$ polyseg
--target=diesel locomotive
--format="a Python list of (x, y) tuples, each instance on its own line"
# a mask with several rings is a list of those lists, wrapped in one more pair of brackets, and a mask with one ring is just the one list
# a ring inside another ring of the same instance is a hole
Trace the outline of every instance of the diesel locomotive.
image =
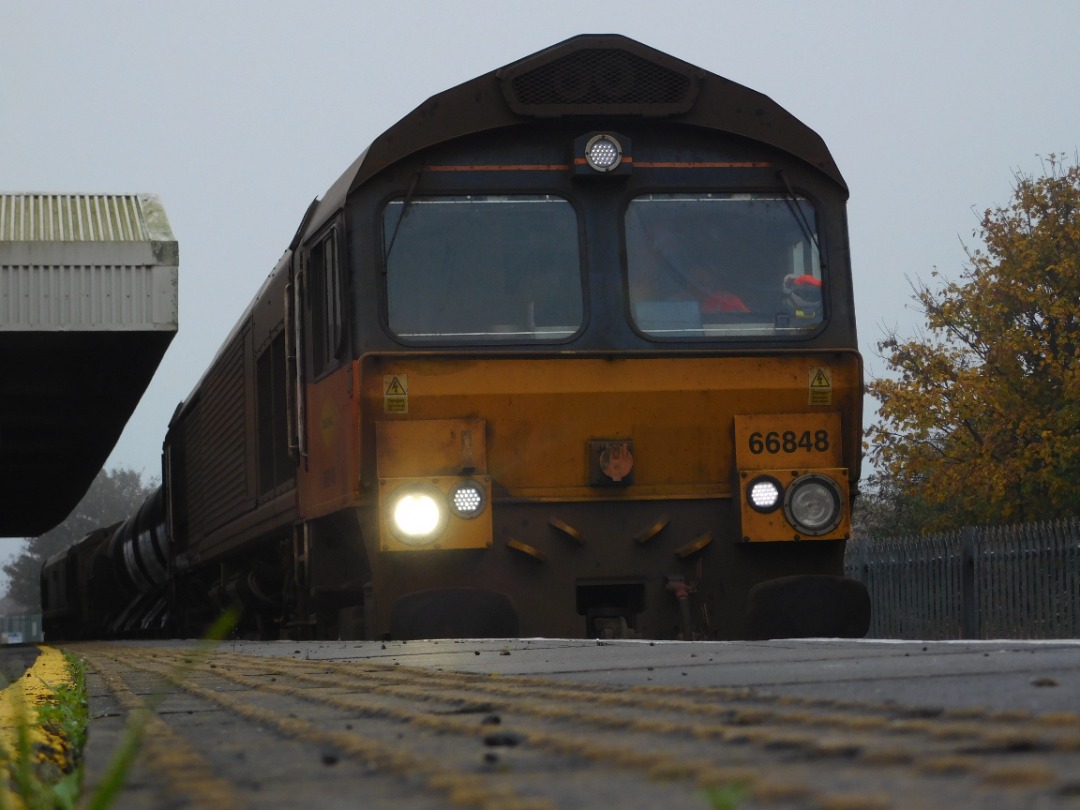
[(163, 443), (162, 489), (122, 525), (104, 528), (47, 562), (41, 575), (48, 636), (195, 635), (226, 605), (243, 606), (239, 632), (282, 638), (584, 637), (712, 639), (863, 635), (870, 619), (867, 591), (841, 573), (860, 470), (862, 365), (857, 346), (846, 216), (847, 187), (822, 138), (764, 95), (622, 36), (584, 34), (438, 94), (382, 134), (308, 210), (284, 254), (189, 397), (177, 407)]

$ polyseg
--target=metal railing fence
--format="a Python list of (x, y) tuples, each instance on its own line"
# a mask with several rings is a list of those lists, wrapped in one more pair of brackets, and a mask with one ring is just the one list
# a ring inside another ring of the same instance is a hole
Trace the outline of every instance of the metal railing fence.
[(869, 637), (905, 639), (981, 639), (1000, 638), (1031, 639), (1080, 638), (1080, 517), (1054, 522), (997, 527), (973, 527), (938, 535), (849, 541), (845, 562), (846, 575), (863, 582), (869, 589), (874, 612)]
[(42, 641), (42, 617), (40, 613), (32, 614), (8, 615), (0, 616), (0, 644), (4, 644), (20, 642), (26, 643)]

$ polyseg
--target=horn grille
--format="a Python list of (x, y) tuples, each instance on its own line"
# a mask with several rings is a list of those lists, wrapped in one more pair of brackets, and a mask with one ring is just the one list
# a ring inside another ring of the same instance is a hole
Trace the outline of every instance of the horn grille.
[(568, 53), (545, 64), (509, 77), (508, 99), (516, 111), (525, 114), (572, 114), (575, 106), (589, 107), (594, 112), (597, 105), (608, 108), (601, 111), (612, 113), (668, 115), (686, 111), (691, 105), (696, 87), (690, 76), (621, 49), (603, 48), (585, 48)]

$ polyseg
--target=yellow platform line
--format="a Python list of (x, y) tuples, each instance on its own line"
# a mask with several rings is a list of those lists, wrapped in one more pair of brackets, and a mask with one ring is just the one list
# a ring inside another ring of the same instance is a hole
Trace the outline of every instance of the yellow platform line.
[(33, 665), (23, 675), (0, 691), (0, 790), (4, 794), (1, 800), (5, 807), (22, 807), (21, 800), (8, 789), (10, 775), (20, 753), (20, 728), (25, 736), (25, 751), (29, 752), (36, 771), (45, 780), (57, 779), (69, 770), (69, 742), (60, 735), (39, 726), (36, 708), (52, 700), (54, 691), (61, 686), (75, 687), (63, 654), (58, 649), (38, 644), (39, 654)]

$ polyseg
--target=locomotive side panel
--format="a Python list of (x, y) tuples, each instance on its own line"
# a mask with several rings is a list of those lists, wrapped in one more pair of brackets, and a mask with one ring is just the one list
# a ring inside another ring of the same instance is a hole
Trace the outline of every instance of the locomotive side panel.
[(182, 546), (202, 558), (208, 557), (214, 548), (213, 534), (238, 516), (250, 511), (255, 505), (255, 480), (251, 454), (253, 414), (250, 327), (238, 332), (216, 361), (176, 423), (171, 427), (168, 441), (174, 463), (182, 461), (170, 477), (173, 521), (172, 538), (182, 538)]
[(229, 555), (234, 555), (268, 538), (288, 537), (296, 516), (295, 467), (288, 444), (286, 393), (290, 382), (286, 366), (285, 300), (289, 266), (285, 259), (265, 283), (227, 343), (173, 421), (165, 443), (172, 542), (179, 570), (188, 570)]

